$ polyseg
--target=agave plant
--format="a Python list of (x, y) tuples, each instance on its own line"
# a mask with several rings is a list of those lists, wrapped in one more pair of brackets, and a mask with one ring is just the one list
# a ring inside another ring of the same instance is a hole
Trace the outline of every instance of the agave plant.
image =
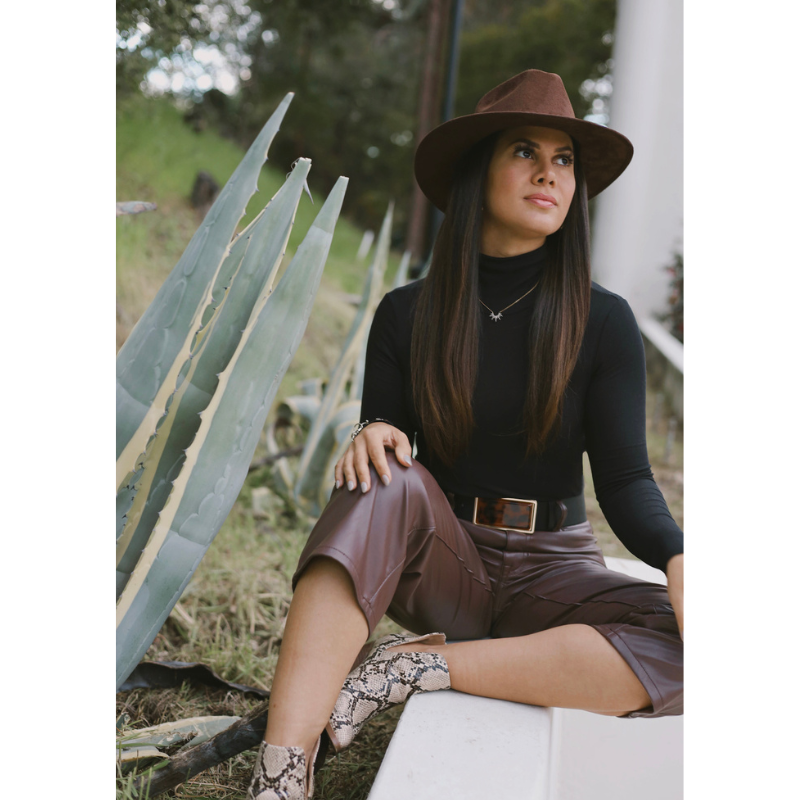
[(209, 740), (242, 718), (235, 716), (205, 716), (203, 717), (194, 717), (131, 731), (117, 737), (117, 752), (148, 746), (169, 748), (188, 745), (195, 746)]
[(189, 246), (119, 353), (117, 389), (117, 687), (126, 679), (148, 648), (186, 586), (238, 496), (272, 402), (306, 328), (348, 182), (345, 177), (338, 180), (276, 287), (272, 290), (310, 167), (309, 159), (299, 159), (280, 190), (250, 225), (234, 239), (233, 233), (253, 192), (270, 144), (292, 98), (291, 92), (271, 117), (220, 194)]
[[(358, 359), (355, 364), (353, 378), (350, 385), (350, 399), (360, 400), (363, 393), (364, 370), (366, 359), (367, 336), (363, 336), (361, 352)], [(395, 289), (403, 285), (407, 282), (409, 265), (411, 256), (411, 251), (406, 251), (402, 257), (393, 281), (392, 289)]]
[[(275, 476), (279, 487), (311, 515), (318, 516), (327, 501), (331, 489), (334, 464), (341, 456), (349, 443), (349, 433), (359, 418), (367, 337), (373, 314), (383, 294), (383, 277), (388, 259), (393, 207), (390, 203), (382, 225), (360, 303), (340, 357), (327, 382), (323, 393), (321, 379), (303, 382), (300, 387), (303, 394), (287, 398), (278, 408), (275, 423), (267, 429), (266, 444), (271, 454), (276, 455), (280, 452), (275, 429), (283, 424), (304, 421), (311, 426), (297, 467), (294, 471), (285, 457), (275, 461)], [(395, 287), (406, 281), (410, 253), (405, 253), (395, 278)]]

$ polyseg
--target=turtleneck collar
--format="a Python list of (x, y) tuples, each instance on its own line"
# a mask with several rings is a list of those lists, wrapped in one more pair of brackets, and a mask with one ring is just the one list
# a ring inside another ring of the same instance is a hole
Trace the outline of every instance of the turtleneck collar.
[(547, 263), (547, 242), (543, 246), (529, 252), (507, 257), (496, 257), (480, 253), (479, 258), (479, 286), (481, 298), (491, 306), (491, 300), (500, 301), (509, 301), (515, 299), (512, 295), (524, 293), (538, 280)]
[(479, 267), (481, 271), (496, 274), (505, 274), (523, 269), (527, 269), (534, 266), (543, 266), (546, 259), (547, 241), (537, 249), (524, 253), (507, 257), (491, 256), (483, 253), (479, 253)]

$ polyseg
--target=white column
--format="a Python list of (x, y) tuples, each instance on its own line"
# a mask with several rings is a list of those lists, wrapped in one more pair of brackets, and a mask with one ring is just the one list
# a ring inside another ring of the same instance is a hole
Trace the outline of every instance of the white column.
[(671, 263), (674, 249), (682, 249), (683, 177), (683, 0), (618, 0), (618, 12), (614, 46), (613, 93), (611, 97), (609, 126), (627, 136), (635, 146), (633, 160), (623, 175), (598, 197), (593, 230), (593, 277), (597, 282), (627, 299), (639, 318), (667, 310), (669, 275), (664, 268)]

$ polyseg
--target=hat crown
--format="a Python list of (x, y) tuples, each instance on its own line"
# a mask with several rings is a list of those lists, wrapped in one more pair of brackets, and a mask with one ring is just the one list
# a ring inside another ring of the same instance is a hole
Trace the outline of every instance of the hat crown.
[(496, 113), (534, 113), (575, 118), (574, 112), (560, 76), (539, 70), (529, 69), (513, 77), (494, 88), (482, 97), (476, 106), (475, 113), (491, 112)]

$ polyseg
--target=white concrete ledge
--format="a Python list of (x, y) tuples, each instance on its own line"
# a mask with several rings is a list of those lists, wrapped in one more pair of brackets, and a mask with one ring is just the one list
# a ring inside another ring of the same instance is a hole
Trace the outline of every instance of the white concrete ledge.
[[(413, 696), (406, 705), (369, 796), (369, 800), (421, 800), (429, 798), (478, 798), (545, 797), (549, 780), (550, 736), (553, 710), (474, 696), (451, 690)], [(520, 787), (526, 787), (527, 794), (519, 794)]]
[[(578, 711), (537, 707), (480, 697), (451, 690), (415, 695), (407, 703), (369, 795), (369, 800), (440, 800), (447, 797), (462, 800), (646, 800), (679, 800), (682, 796), (682, 717), (651, 719), (619, 719)], [(663, 572), (629, 559), (606, 558), (607, 567), (653, 582), (665, 583)]]

